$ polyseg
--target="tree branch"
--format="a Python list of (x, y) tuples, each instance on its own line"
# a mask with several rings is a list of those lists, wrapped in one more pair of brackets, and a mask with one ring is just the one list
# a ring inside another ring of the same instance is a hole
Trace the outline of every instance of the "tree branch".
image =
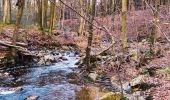
[[(95, 56), (100, 55), (104, 52), (108, 50), (109, 50), (112, 46), (113, 48), (114, 42), (115, 44), (114, 39), (112, 35), (110, 31), (109, 33), (109, 31), (106, 27), (105, 28), (102, 24), (101, 27), (96, 26), (98, 25), (93, 24), (93, 22), (90, 22), (87, 18), (83, 16), (78, 12), (74, 9), (65, 3), (61, 0), (59, 0), (61, 3), (73, 11), (81, 17), (86, 21), (91, 24), (96, 28), (105, 32), (110, 35), (112, 42), (112, 43), (109, 47), (104, 50), (101, 51), (103, 52), (101, 52), (96, 55), (93, 56)], [(53, 1), (49, 0), (50, 2), (55, 3)], [(99, 24), (96, 20), (95, 21)]]

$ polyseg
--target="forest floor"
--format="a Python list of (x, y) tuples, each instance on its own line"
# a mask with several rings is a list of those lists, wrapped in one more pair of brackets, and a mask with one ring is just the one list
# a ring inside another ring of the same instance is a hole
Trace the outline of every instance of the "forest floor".
[[(166, 38), (165, 34), (161, 34), (162, 38), (155, 43), (154, 50), (155, 54), (153, 57), (149, 50), (150, 50), (148, 37), (151, 30), (153, 18), (150, 10), (129, 12), (128, 11), (127, 22), (128, 52), (125, 54), (123, 54), (121, 48), (121, 22), (120, 15), (116, 15), (115, 18), (114, 30), (112, 33), (115, 39), (115, 44), (113, 48), (107, 51), (104, 55), (100, 55), (98, 60), (94, 62), (92, 66), (94, 66), (92, 72), (87, 76), (92, 79), (90, 83), (88, 80), (87, 84), (98, 86), (106, 87), (106, 91), (119, 91), (121, 85), (122, 83), (125, 94), (132, 100), (137, 100), (134, 98), (144, 98), (148, 100), (168, 100), (170, 97), (170, 50), (170, 45)], [(64, 51), (72, 50), (78, 54), (83, 58), (87, 44), (87, 34), (84, 36), (77, 36), (76, 30), (78, 26), (77, 24), (77, 20), (65, 20), (64, 23), (65, 27), (72, 27), (70, 30), (66, 28), (64, 31), (54, 30), (54, 36), (50, 37), (46, 35), (48, 33), (43, 33), (35, 30), (20, 28), (18, 35), (18, 42), (22, 42), (28, 44), (28, 50), (32, 51), (37, 50), (41, 51), (45, 49), (47, 50), (60, 49)], [(111, 42), (108, 35), (100, 30), (96, 29), (94, 31), (94, 43), (92, 47), (92, 54), (96, 54), (109, 46)], [(170, 19), (163, 7), (160, 13), (160, 21), (159, 25), (162, 32), (169, 36), (170, 36)], [(0, 26), (0, 41), (11, 41), (11, 37), (13, 32), (13, 26)], [(96, 18), (96, 21), (102, 25), (110, 29), (112, 25), (111, 16), (107, 16), (102, 18)], [(1, 47), (0, 52), (0, 59), (4, 58), (7, 52), (3, 50), (5, 47)], [(84, 69), (80, 66), (81, 67), (76, 70), (81, 72)], [(87, 89), (91, 92), (90, 88)]]

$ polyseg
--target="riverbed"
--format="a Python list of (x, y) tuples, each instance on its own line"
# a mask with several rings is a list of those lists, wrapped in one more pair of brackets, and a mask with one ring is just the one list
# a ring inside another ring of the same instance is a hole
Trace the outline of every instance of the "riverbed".
[[(77, 67), (77, 66), (74, 64), (80, 60), (79, 56), (71, 52), (67, 52), (60, 55), (64, 56), (63, 57), (67, 59), (67, 60), (60, 61), (51, 65), (38, 66), (34, 67), (35, 66), (28, 68), (29, 67), (25, 68), (22, 69), (26, 71), (21, 75), (17, 76), (17, 78), (12, 76), (9, 78), (0, 83), (0, 100), (24, 100), (28, 98), (29, 97), (33, 96), (37, 98), (37, 100), (75, 100), (75, 92), (79, 90), (81, 86), (74, 84), (69, 83), (68, 80), (68, 74), (73, 72), (73, 69)], [(14, 83), (13, 85), (9, 85), (8, 83)]]

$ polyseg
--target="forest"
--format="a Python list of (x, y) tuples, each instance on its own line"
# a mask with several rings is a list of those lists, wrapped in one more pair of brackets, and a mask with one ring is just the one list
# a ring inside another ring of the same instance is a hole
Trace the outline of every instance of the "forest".
[(170, 32), (170, 0), (0, 0), (0, 100), (170, 100), (170, 59)]

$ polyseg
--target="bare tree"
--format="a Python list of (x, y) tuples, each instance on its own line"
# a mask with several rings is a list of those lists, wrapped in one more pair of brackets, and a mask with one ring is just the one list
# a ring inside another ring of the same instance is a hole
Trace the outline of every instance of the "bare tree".
[(95, 10), (96, 0), (92, 0), (92, 1), (91, 5), (89, 9), (89, 15), (90, 13), (89, 21), (92, 22), (88, 24), (88, 31), (89, 29), (88, 33), (89, 31), (88, 41), (88, 45), (86, 51), (86, 59), (85, 57), (86, 70), (89, 71), (91, 70), (90, 62), (91, 54), (90, 56), (92, 43), (93, 35), (93, 23), (92, 25), (95, 15)]

